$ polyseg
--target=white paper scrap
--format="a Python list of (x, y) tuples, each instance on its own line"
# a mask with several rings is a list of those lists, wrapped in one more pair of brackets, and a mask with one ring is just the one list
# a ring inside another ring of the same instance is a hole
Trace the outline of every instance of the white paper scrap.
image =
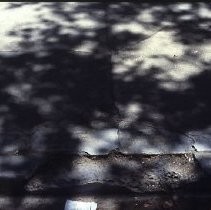
[(65, 209), (63, 210), (96, 210), (97, 208), (97, 203), (93, 202), (87, 202), (77, 201), (67, 200), (65, 205)]

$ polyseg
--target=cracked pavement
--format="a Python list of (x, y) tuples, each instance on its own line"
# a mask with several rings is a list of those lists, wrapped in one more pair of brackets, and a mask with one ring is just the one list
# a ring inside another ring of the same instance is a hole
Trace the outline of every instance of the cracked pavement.
[[(106, 154), (115, 149), (126, 154), (161, 154), (199, 152), (210, 151), (211, 147), (210, 138), (210, 114), (209, 109), (210, 101), (206, 92), (208, 84), (211, 46), (210, 41), (205, 32), (209, 33), (209, 9), (205, 3), (193, 4), (170, 4), (166, 7), (158, 4), (143, 4), (123, 3), (119, 5), (115, 4), (75, 3), (28, 3), (1, 3), (1, 41), (0, 45), (1, 55), (1, 93), (2, 101), (0, 109), (2, 114), (1, 123), (1, 154), (14, 154), (18, 153), (60, 151), (72, 153)], [(170, 16), (165, 19), (161, 18), (162, 11)], [(196, 40), (198, 35), (202, 36), (201, 41)], [(184, 26), (189, 30), (184, 32)], [(195, 30), (200, 31), (197, 36)], [(196, 21), (194, 26), (191, 21)], [(157, 20), (157, 15), (161, 20)], [(200, 32), (206, 29), (204, 33)]]
[[(93, 185), (84, 189), (103, 190), (102, 184), (112, 183), (111, 185), (123, 187), (120, 191), (128, 190), (136, 193), (174, 190), (181, 184), (201, 183), (203, 189), (208, 190), (204, 180), (210, 172), (211, 130), (211, 99), (209, 91), (211, 78), (211, 47), (210, 30), (211, 26), (210, 5), (206, 3), (169, 3), (165, 5), (145, 3), (90, 3), (58, 2), (50, 3), (42, 2), (36, 3), (6, 2), (0, 4), (0, 168), (0, 177), (1, 185), (10, 188), (10, 181), (29, 193), (41, 189), (52, 189), (53, 183), (63, 186), (72, 186), (76, 183), (90, 184), (90, 180)], [(146, 182), (151, 183), (150, 188), (142, 183)], [(9, 177), (8, 183), (3, 179)], [(122, 171), (121, 175), (116, 171)], [(49, 175), (54, 174), (54, 178)]]

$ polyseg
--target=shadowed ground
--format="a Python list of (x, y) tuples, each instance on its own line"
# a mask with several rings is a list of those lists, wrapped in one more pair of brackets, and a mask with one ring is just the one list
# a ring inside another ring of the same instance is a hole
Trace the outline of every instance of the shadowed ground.
[[(0, 47), (0, 152), (2, 156), (0, 164), (1, 176), (21, 177), (28, 182), (21, 183), (24, 188), (32, 177), (42, 172), (41, 168), (49, 163), (49, 156), (56, 158), (57, 166), (53, 165), (52, 174), (63, 170), (60, 161), (67, 155), (78, 155), (133, 154), (165, 154), (209, 152), (211, 148), (210, 137), (211, 114), (210, 109), (211, 101), (209, 92), (211, 76), (210, 71), (211, 54), (210, 34), (211, 26), (210, 3), (194, 3), (154, 4), (144, 3), (140, 4), (130, 3), (44, 3), (0, 3), (0, 32), (1, 36)], [(102, 176), (115, 176), (122, 168), (124, 173), (129, 169), (125, 166), (108, 161), (108, 165)], [(69, 172), (76, 170), (72, 156), (68, 168)], [(172, 173), (176, 171), (176, 166), (169, 169), (168, 164), (164, 165)], [(29, 161), (33, 161), (33, 168), (28, 167)], [(180, 170), (185, 170), (186, 165), (180, 165)], [(82, 176), (75, 182), (80, 183)], [(181, 172), (183, 175), (190, 172), (186, 171)], [(195, 158), (192, 163), (195, 168)]]

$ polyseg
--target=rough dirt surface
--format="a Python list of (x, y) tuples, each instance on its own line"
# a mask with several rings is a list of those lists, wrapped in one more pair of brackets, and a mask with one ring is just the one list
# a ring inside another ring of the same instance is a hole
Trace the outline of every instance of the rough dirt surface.
[[(58, 210), (63, 209), (67, 200), (90, 202), (96, 202), (99, 210), (135, 210), (139, 209), (154, 210), (173, 209), (177, 210), (181, 209), (188, 210), (209, 210), (211, 206), (209, 202), (211, 198), (209, 194), (210, 190), (210, 179), (203, 168), (193, 154), (163, 155), (126, 155), (114, 151), (108, 155), (98, 156), (82, 155), (78, 156), (66, 155), (50, 155), (40, 158), (36, 157), (42, 164), (35, 167), (28, 175), (19, 173), (18, 176), (12, 176), (10, 179), (0, 178), (1, 191), (0, 200), (0, 210), (33, 210), (37, 209), (44, 210)], [(14, 168), (13, 172), (17, 175)], [(26, 157), (20, 159), (27, 159)]]
[(184, 184), (190, 184), (198, 181), (201, 177), (202, 173), (192, 154), (176, 155), (168, 155), (140, 156), (128, 155), (126, 156), (116, 151), (105, 156), (77, 156), (49, 157), (45, 160), (44, 164), (39, 167), (28, 180), (27, 184), (25, 186), (26, 191), (34, 193), (45, 191), (51, 192), (64, 191), (71, 193), (104, 192), (113, 192), (115, 191), (120, 193), (129, 192), (135, 193), (154, 192), (165, 192), (181, 188), (184, 188)]

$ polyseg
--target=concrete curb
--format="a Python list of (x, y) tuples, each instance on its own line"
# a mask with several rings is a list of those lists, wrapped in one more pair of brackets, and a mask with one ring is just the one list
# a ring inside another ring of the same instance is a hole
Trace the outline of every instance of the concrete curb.
[(47, 197), (39, 196), (18, 196), (14, 197), (2, 196), (0, 198), (0, 210), (38, 210), (64, 210), (66, 202), (72, 200), (72, 201), (87, 202), (95, 202), (97, 205), (97, 209), (104, 210), (118, 210), (122, 209), (133, 210), (142, 209), (151, 210), (176, 209), (180, 209), (193, 210), (191, 209), (200, 210), (209, 210), (211, 206), (210, 201), (211, 195), (203, 195), (177, 194), (161, 196), (163, 195), (139, 196), (132, 197), (128, 196), (70, 196), (62, 197), (54, 196), (45, 196)]

